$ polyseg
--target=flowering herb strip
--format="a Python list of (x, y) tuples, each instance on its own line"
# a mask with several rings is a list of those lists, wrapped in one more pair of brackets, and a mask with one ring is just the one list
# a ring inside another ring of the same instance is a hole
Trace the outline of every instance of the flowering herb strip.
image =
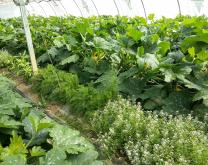
[(166, 164), (205, 165), (208, 163), (208, 146), (207, 125), (191, 117), (191, 115), (185, 117), (180, 115), (175, 117), (167, 114), (162, 111), (158, 113), (146, 112), (143, 111), (140, 105), (133, 105), (130, 101), (120, 98), (113, 102), (109, 102), (104, 109), (97, 111), (93, 119), (93, 125), (99, 134), (99, 142), (108, 155), (119, 152), (127, 155), (132, 164), (138, 165), (159, 164)]

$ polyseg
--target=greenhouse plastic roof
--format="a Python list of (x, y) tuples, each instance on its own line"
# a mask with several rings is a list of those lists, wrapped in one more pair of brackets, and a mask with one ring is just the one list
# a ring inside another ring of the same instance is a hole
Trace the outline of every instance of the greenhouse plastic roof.
[[(30, 1), (28, 5), (26, 5), (28, 15), (39, 15), (47, 17), (50, 16), (64, 16), (68, 15), (81, 16), (86, 17), (96, 15), (121, 15), (133, 17), (134, 16), (141, 16), (145, 17), (145, 15), (154, 14), (157, 19), (163, 16), (171, 18), (177, 16), (181, 12), (182, 15), (188, 15), (195, 16), (204, 15), (208, 16), (208, 0), (148, 0), (104, 0), (106, 1), (98, 0), (55, 0), (41, 1), (33, 0), (35, 1)], [(20, 16), (19, 7), (14, 4), (12, 0), (0, 0), (0, 18), (8, 18)]]

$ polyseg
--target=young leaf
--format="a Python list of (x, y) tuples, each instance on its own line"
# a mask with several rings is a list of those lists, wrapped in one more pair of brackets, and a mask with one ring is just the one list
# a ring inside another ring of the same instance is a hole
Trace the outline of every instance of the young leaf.
[(31, 114), (23, 120), (24, 130), (28, 133), (27, 135), (29, 139), (28, 138), (28, 142), (27, 146), (38, 145), (39, 145), (45, 142), (47, 138), (48, 134), (48, 129), (52, 127), (53, 125), (52, 121), (48, 119), (40, 119), (40, 117), (33, 113), (29, 113)]
[(1, 156), (4, 158), (2, 159), (6, 159), (6, 157), (9, 157), (13, 155), (21, 155), (25, 157), (26, 157), (26, 155), (28, 152), (24, 143), (21, 136), (18, 136), (14, 131), (13, 136), (10, 140), (10, 142), (9, 146), (5, 148)]
[(193, 58), (195, 58), (195, 48), (193, 47), (189, 48), (188, 51), (189, 55)]
[(127, 36), (131, 37), (134, 41), (138, 42), (141, 38), (143, 35), (144, 34), (140, 31), (136, 29), (131, 25), (130, 24), (127, 28)]
[(46, 154), (45, 150), (43, 149), (39, 146), (34, 146), (30, 151), (30, 155), (33, 157), (37, 157), (42, 156)]
[(30, 113), (28, 117), (23, 120), (24, 128), (27, 133), (28, 133), (32, 136), (34, 136), (42, 131), (42, 130), (50, 128), (54, 125), (53, 124), (50, 119), (44, 119), (44, 118), (42, 119), (37, 115), (34, 113)]
[(158, 44), (159, 53), (163, 55), (165, 55), (170, 48), (170, 42), (166, 41), (163, 41)]
[(142, 46), (140, 47), (138, 47), (137, 50), (137, 55), (140, 56), (144, 55), (144, 47)]

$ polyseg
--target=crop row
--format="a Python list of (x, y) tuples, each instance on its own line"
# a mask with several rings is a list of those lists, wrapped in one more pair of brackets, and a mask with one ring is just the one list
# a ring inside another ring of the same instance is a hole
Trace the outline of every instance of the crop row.
[[(126, 156), (131, 164), (152, 164), (156, 163), (163, 164), (170, 164), (199, 165), (197, 164), (206, 165), (208, 162), (208, 142), (207, 131), (208, 127), (207, 122), (207, 116), (204, 115), (205, 119), (204, 123), (197, 120), (190, 115), (186, 116), (178, 115), (174, 116), (163, 112), (155, 113), (143, 110), (140, 104), (135, 105), (131, 101), (123, 99), (119, 96), (113, 98), (109, 101), (105, 100), (107, 104), (100, 104), (100, 100), (95, 97), (94, 93), (89, 93), (90, 88), (94, 91), (97, 89), (87, 86), (78, 85), (78, 79), (75, 74), (65, 72), (58, 70), (50, 65), (48, 67), (40, 70), (38, 75), (32, 77), (29, 80), (38, 93), (47, 99), (55, 100), (58, 101), (65, 100), (67, 104), (72, 105), (72, 112), (77, 112), (77, 106), (81, 110), (88, 110), (89, 114), (87, 116), (91, 125), (93, 130), (97, 133), (98, 139), (96, 140), (102, 151), (110, 158), (119, 153)], [(77, 143), (80, 137), (66, 138), (66, 133), (68, 129), (71, 136), (74, 132), (70, 129), (65, 127), (61, 133), (58, 125), (58, 129), (54, 136), (57, 135), (57, 140), (72, 144), (74, 139)], [(19, 58), (4, 53), (0, 53), (2, 57), (8, 56), (10, 60), (6, 60), (9, 67), (19, 64), (15, 61)], [(17, 74), (28, 73), (23, 71), (24, 68), (30, 64), (22, 60), (23, 66), (18, 68), (20, 70), (13, 70), (14, 67), (10, 70)], [(95, 150), (86, 162), (82, 162), (82, 158), (85, 160), (82, 156), (76, 159), (81, 159), (72, 163), (85, 163), (86, 164), (96, 158), (96, 154)], [(43, 159), (46, 163), (49, 160), (44, 160), (44, 157), (40, 158), (40, 154), (31, 161), (36, 164), (39, 157), (41, 163)], [(60, 144), (62, 149), (53, 153), (57, 156), (63, 152), (64, 146)], [(81, 144), (73, 146), (73, 150), (78, 150)], [(49, 150), (45, 159), (50, 155), (53, 150)], [(54, 163), (56, 165), (63, 161), (63, 159)], [(65, 160), (65, 156), (64, 159), (69, 165), (71, 160)], [(82, 90), (88, 92), (83, 96)], [(12, 157), (8, 155), (9, 160), (17, 157)], [(54, 138), (50, 133), (49, 139)], [(30, 113), (34, 114), (35, 110), (33, 109)], [(95, 92), (101, 96), (104, 94)], [(71, 99), (76, 96), (79, 99)], [(25, 112), (21, 108), (20, 113)], [(30, 145), (28, 149), (31, 155)], [(37, 137), (36, 141), (42, 138)], [(28, 144), (26, 140), (24, 144)], [(15, 155), (19, 153), (12, 153)]]
[[(151, 16), (148, 23), (142, 18), (138, 17), (134, 18), (102, 16), (101, 17), (82, 18), (72, 17), (63, 18), (55, 17), (48, 18), (36, 17), (30, 17), (30, 25), (36, 53), (38, 58), (39, 65), (43, 67), (48, 64), (54, 65), (59, 69), (76, 74), (79, 80), (79, 83), (85, 86), (91, 86), (98, 89), (114, 88), (113, 91), (131, 99), (135, 102), (141, 102), (145, 110), (151, 110), (160, 109), (174, 114), (178, 111), (181, 113), (186, 114), (191, 112), (195, 115), (202, 117), (206, 111), (208, 103), (207, 97), (208, 51), (207, 53), (208, 43), (208, 21), (206, 17), (180, 17), (173, 19), (164, 18), (156, 21)], [(15, 54), (26, 50), (26, 43), (20, 19), (0, 20), (0, 48), (6, 49)]]

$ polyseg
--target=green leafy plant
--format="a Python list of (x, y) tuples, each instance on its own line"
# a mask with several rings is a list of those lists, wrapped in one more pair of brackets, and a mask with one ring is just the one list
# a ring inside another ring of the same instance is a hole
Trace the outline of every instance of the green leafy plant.
[(26, 80), (29, 80), (32, 76), (32, 69), (28, 59), (29, 57), (24, 54), (20, 54), (19, 56), (12, 56), (6, 51), (0, 51), (0, 58), (1, 56), (0, 64), (0, 68), (6, 68), (10, 71), (14, 73), (19, 76), (23, 76)]
[[(143, 18), (137, 17), (133, 18), (105, 16), (85, 18), (67, 17), (63, 18), (55, 17), (46, 18), (40, 17), (30, 17), (29, 20), (36, 53), (40, 67), (50, 64), (54, 64), (58, 69), (76, 74), (79, 79), (79, 84), (84, 85), (81, 89), (85, 95), (97, 92), (88, 92), (89, 83), (93, 83), (93, 87), (97, 88), (100, 80), (106, 75), (111, 72), (117, 71), (116, 76), (119, 80), (118, 87), (116, 87), (121, 95), (130, 98), (135, 102), (140, 101), (145, 110), (161, 109), (174, 114), (178, 111), (184, 114), (192, 112), (201, 119), (207, 112), (207, 97), (206, 93), (207, 89), (206, 81), (207, 69), (207, 17), (195, 17), (183, 16), (172, 19), (163, 17), (162, 19), (156, 20), (150, 15), (151, 22), (147, 24)], [(0, 26), (3, 30), (0, 34), (0, 47), (11, 51), (16, 54), (26, 49), (26, 45), (22, 31), (21, 19), (17, 18), (0, 21)], [(77, 92), (66, 89), (66, 84), (59, 83), (58, 76), (54, 71), (53, 78), (60, 87), (52, 87), (53, 91), (50, 97), (65, 102), (70, 99), (72, 95), (65, 97), (59, 93), (74, 93), (72, 101), (75, 106), (79, 100)], [(28, 59), (19, 59), (17, 57), (12, 58), (10, 68), (19, 73), (30, 77), (30, 70), (24, 61)], [(46, 80), (42, 90), (43, 95), (48, 95), (47, 91), (43, 91), (48, 89), (47, 85)], [(160, 90), (154, 90), (153, 96), (147, 93), (158, 87), (156, 86), (163, 86)], [(105, 82), (106, 84), (113, 83), (114, 75), (111, 82)], [(180, 105), (173, 108), (173, 104)], [(202, 113), (198, 113), (200, 108)], [(156, 95), (160, 96), (157, 99)]]
[[(57, 165), (62, 162), (66, 164), (72, 164), (76, 162), (80, 164), (102, 164), (102, 161), (97, 161), (98, 155), (93, 145), (83, 137), (81, 137), (80, 133), (72, 129), (65, 125), (61, 125), (49, 118), (39, 109), (26, 99), (24, 98), (15, 91), (15, 87), (13, 82), (8, 79), (4, 77), (0, 76), (0, 100), (1, 104), (0, 121), (0, 164), (9, 164), (16, 163), (20, 165), (33, 164), (47, 164), (51, 163)], [(10, 104), (12, 100), (12, 104)]]
[[(163, 17), (159, 20), (155, 20), (153, 15), (149, 15), (150, 24), (146, 22), (144, 18), (137, 17), (133, 18), (105, 16), (84, 18), (71, 17), (52, 17), (48, 18), (34, 17), (29, 18), (34, 45), (39, 65), (44, 68), (33, 78), (33, 86), (43, 98), (69, 104), (74, 112), (82, 113), (91, 118), (93, 112), (97, 114), (93, 124), (100, 135), (100, 141), (107, 150), (109, 154), (119, 152), (127, 155), (132, 164), (207, 164), (207, 149), (207, 143), (203, 124), (194, 119), (190, 119), (190, 113), (207, 123), (206, 117), (208, 110), (207, 95), (208, 91), (207, 80), (208, 67), (207, 36), (207, 17), (198, 17), (182, 16), (171, 19)], [(7, 104), (1, 105), (3, 110), (0, 125), (5, 136), (1, 144), (7, 144), (13, 130), (20, 134), (19, 129), (25, 130), (24, 142), (29, 145), (28, 153), (35, 155), (44, 154), (43, 150), (48, 151), (48, 148), (32, 148), (34, 144), (40, 143), (49, 145), (50, 151), (45, 153), (45, 157), (40, 159), (43, 165), (49, 163), (51, 159), (60, 164), (69, 163), (67, 147), (66, 151), (50, 149), (53, 139), (48, 131), (52, 128), (38, 129), (39, 125), (51, 126), (49, 124), (30, 112), (30, 105), (8, 89), (0, 99)], [(25, 51), (27, 47), (23, 32), (20, 18), (0, 20), (0, 48), (6, 49), (16, 55)], [(0, 67), (7, 68), (11, 71), (30, 79), (32, 73), (27, 56), (12, 56), (7, 53), (3, 52), (0, 61)], [(141, 102), (144, 111), (157, 111), (153, 113), (141, 111), (141, 106), (136, 106), (127, 101), (121, 100), (117, 102), (107, 104), (103, 111), (94, 112), (102, 107), (111, 99), (116, 99), (118, 94), (130, 99), (135, 103)], [(97, 154), (91, 151), (79, 155), (85, 161), (88, 154), (95, 158)], [(79, 154), (69, 156), (73, 163), (82, 164), (76, 159)], [(25, 162), (24, 158), (15, 155), (11, 158), (20, 162)], [(189, 117), (173, 117), (169, 114), (177, 115), (184, 114)], [(50, 137), (51, 143), (43, 142), (46, 137)], [(29, 127), (20, 128), (23, 121)], [(11, 95), (15, 103), (8, 103)], [(170, 115), (161, 113), (157, 114), (161, 110), (166, 112)], [(4, 161), (11, 162), (10, 158), (6, 157)], [(82, 153), (82, 148), (77, 148)], [(7, 88), (3, 84), (2, 89)], [(39, 143), (37, 139), (43, 139)], [(58, 158), (53, 156), (57, 154)], [(17, 103), (21, 104), (16, 107)]]

